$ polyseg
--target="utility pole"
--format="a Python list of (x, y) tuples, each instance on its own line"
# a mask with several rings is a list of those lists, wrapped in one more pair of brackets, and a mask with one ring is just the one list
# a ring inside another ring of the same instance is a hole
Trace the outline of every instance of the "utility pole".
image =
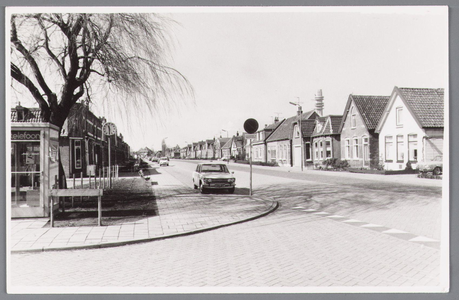
[(302, 108), (300, 104), (299, 97), (296, 98), (298, 99), (297, 103), (291, 102), (289, 102), (290, 104), (298, 107), (299, 125), (300, 144), (300, 149), (301, 153), (300, 157), (301, 171), (303, 171), (304, 159), (303, 141), (302, 130)]

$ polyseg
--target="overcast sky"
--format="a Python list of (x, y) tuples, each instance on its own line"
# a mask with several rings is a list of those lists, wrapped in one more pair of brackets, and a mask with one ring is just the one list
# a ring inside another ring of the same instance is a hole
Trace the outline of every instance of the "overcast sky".
[(141, 129), (113, 117), (125, 139), (135, 151), (145, 146), (159, 150), (164, 137), (169, 147), (227, 135), (226, 130), (229, 136), (243, 131), (243, 123), (248, 118), (256, 118), (261, 126), (272, 123), (274, 117), (287, 118), (296, 114), (296, 108), (288, 103), (300, 101), (305, 112), (314, 109), (314, 95), (322, 88), (324, 99), (324, 115), (334, 114), (342, 115), (349, 94), (374, 95), (390, 95), (394, 86), (405, 87), (418, 87), (447, 88), (448, 72), (447, 64), (448, 54), (447, 7), (392, 7), (352, 8), (323, 7), (317, 8), (260, 9), (240, 10), (234, 8), (225, 10), (181, 9), (166, 14), (180, 24), (172, 28), (176, 43), (173, 55), (173, 66), (188, 78), (195, 91), (195, 99), (182, 99), (183, 103), (166, 112), (161, 112), (147, 119)]

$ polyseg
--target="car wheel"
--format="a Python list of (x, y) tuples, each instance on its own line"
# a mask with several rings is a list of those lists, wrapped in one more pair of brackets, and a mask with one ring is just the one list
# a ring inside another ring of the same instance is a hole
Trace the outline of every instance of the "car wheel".
[(232, 194), (233, 194), (235, 190), (234, 186), (233, 188), (228, 189), (228, 192)]
[(439, 167), (435, 167), (433, 171), (433, 174), (436, 175), (441, 175), (442, 173), (442, 169)]
[(204, 194), (206, 190), (205, 189), (201, 183), (199, 186), (199, 190), (201, 194)]

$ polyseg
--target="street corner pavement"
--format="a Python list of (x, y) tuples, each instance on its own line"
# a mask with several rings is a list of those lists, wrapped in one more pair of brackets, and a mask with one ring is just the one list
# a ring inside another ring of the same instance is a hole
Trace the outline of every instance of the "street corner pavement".
[(9, 228), (9, 247), (12, 253), (49, 251), (58, 250), (69, 250), (110, 247), (155, 240), (201, 232), (252, 220), (268, 214), (277, 209), (278, 202), (250, 197), (246, 195), (220, 194), (209, 194), (203, 195), (186, 186), (164, 171), (151, 177), (147, 180), (140, 177), (131, 177), (121, 178), (114, 183), (113, 190), (127, 189), (137, 192), (153, 192), (156, 203), (158, 215), (131, 222), (115, 225), (95, 227), (88, 226), (57, 228), (49, 228), (48, 218), (28, 219), (12, 219)]

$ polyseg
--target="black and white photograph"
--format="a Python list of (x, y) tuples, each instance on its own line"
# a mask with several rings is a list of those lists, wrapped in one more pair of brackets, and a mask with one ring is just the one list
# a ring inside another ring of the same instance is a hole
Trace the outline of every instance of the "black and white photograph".
[(164, 294), (357, 293), (449, 293), (450, 279), (449, 34), (448, 6), (275, 6), (253, 7), (234, 6), (68, 7), (6, 7), (5, 23), (6, 267), (7, 294)]

